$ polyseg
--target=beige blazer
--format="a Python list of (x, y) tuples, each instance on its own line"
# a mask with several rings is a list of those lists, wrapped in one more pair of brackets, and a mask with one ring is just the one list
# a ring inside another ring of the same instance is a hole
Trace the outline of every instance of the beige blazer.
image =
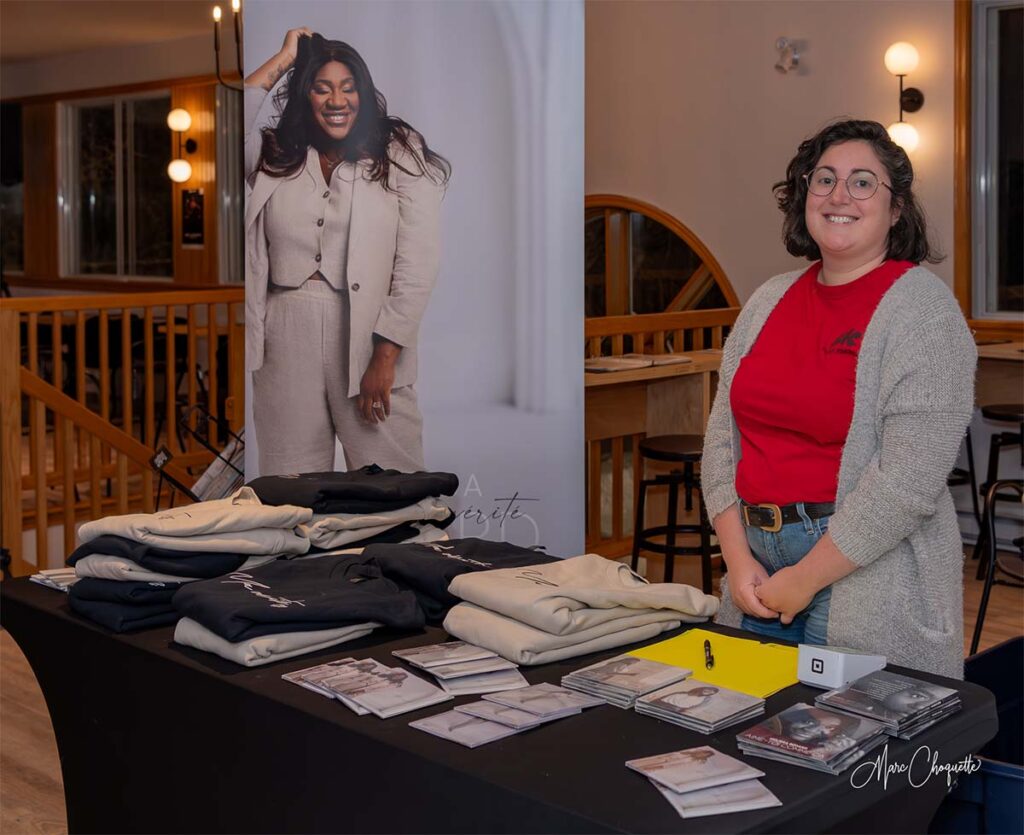
[[(347, 254), (347, 280), (350, 303), (350, 337), (348, 397), (358, 396), (360, 381), (372, 357), (374, 332), (403, 347), (397, 362), (394, 389), (415, 383), (417, 373), (416, 347), (419, 325), (438, 274), (440, 258), (440, 203), (445, 189), (427, 176), (411, 176), (391, 165), (389, 176), (390, 191), (365, 178), (370, 163), (359, 162), (353, 190), (352, 211)], [(260, 369), (264, 356), (264, 326), (269, 275), (269, 261), (263, 209), (281, 180), (257, 171), (262, 139), (261, 128), (275, 124), (278, 117), (273, 95), (257, 88), (246, 88), (246, 109), (250, 111), (245, 138), (246, 209), (245, 213), (246, 365), (248, 372)], [(392, 158), (411, 171), (420, 170), (407, 152), (393, 151)], [(256, 108), (257, 89), (263, 100)]]

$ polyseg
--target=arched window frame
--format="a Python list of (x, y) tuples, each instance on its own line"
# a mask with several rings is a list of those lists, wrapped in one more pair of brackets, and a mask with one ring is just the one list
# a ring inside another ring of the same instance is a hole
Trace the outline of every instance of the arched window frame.
[(713, 254), (694, 232), (676, 218), (655, 206), (633, 198), (614, 194), (596, 194), (585, 197), (585, 212), (605, 209), (605, 223), (606, 315), (629, 315), (630, 250), (628, 212), (635, 212), (646, 216), (667, 228), (690, 247), (710, 272), (730, 307), (740, 307), (740, 302), (725, 272)]

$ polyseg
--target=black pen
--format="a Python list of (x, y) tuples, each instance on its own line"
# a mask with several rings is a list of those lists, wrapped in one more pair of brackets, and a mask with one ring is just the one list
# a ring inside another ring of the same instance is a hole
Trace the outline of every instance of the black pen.
[(714, 666), (714, 658), (712, 651), (710, 640), (704, 640), (705, 662), (706, 669), (711, 670)]

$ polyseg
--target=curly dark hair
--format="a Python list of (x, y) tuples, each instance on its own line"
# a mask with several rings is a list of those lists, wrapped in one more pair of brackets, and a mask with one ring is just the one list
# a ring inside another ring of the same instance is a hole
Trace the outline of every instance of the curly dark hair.
[[(322, 148), (328, 140), (312, 117), (308, 96), (318, 72), (324, 64), (334, 61), (344, 64), (353, 75), (360, 102), (359, 113), (349, 134), (339, 145), (344, 161), (370, 160), (368, 179), (389, 190), (388, 175), (392, 165), (412, 176), (427, 176), (441, 184), (447, 183), (451, 174), (450, 162), (430, 148), (423, 136), (404, 120), (388, 114), (385, 96), (375, 87), (366, 63), (355, 49), (344, 42), (326, 39), (320, 34), (299, 37), (296, 59), (288, 78), (274, 98), (281, 113), (277, 126), (263, 128), (259, 170), (273, 177), (292, 176), (303, 166), (310, 146)], [(394, 145), (406, 152), (418, 170), (410, 170), (391, 157)]]
[(885, 128), (876, 121), (848, 120), (831, 124), (800, 144), (798, 151), (787, 167), (786, 178), (772, 187), (779, 208), (785, 215), (783, 226), (783, 239), (788, 253), (814, 260), (821, 258), (820, 249), (808, 232), (805, 217), (807, 186), (804, 176), (813, 170), (827, 148), (840, 143), (859, 140), (869, 143), (883, 165), (890, 181), (892, 205), (900, 211), (899, 219), (890, 229), (887, 247), (887, 258), (895, 260), (938, 263), (945, 257), (928, 239), (926, 218), (912, 191), (914, 176), (912, 165), (905, 151), (890, 138)]

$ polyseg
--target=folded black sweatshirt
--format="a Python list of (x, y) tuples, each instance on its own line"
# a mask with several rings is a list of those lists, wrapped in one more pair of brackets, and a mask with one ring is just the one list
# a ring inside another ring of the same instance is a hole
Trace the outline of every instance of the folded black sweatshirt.
[(162, 626), (175, 623), (179, 617), (171, 602), (173, 595), (181, 584), (123, 582), (93, 578), (81, 578), (69, 588), (68, 596), (70, 608), (77, 613), (118, 633)]
[(89, 577), (77, 579), (72, 588), (76, 599), (141, 606), (154, 605), (170, 605), (175, 592), (184, 584), (154, 581), (123, 581)]
[(79, 546), (67, 559), (67, 564), (73, 566), (80, 559), (95, 554), (101, 554), (129, 559), (155, 573), (194, 578), (216, 577), (234, 570), (246, 562), (250, 555), (227, 553), (215, 553), (196, 551), (181, 551), (159, 547), (108, 534), (99, 536)]
[(439, 472), (402, 473), (396, 470), (386, 470), (376, 465), (369, 465), (360, 469), (347, 472), (326, 472), (289, 475), (263, 476), (255, 479), (247, 485), (253, 489), (264, 504), (273, 505), (288, 504), (311, 508), (317, 513), (368, 513), (400, 509), (426, 498), (454, 494), (458, 487), (458, 478), (455, 474)]
[(465, 573), (504, 568), (515, 568), (552, 562), (557, 559), (538, 551), (505, 543), (473, 538), (467, 538), (419, 544), (375, 544), (366, 547), (360, 556), (352, 558), (378, 567), (383, 576), (414, 592), (429, 621), (442, 621), (449, 609), (461, 601), (448, 592), (448, 586), (455, 577)]
[(348, 556), (324, 556), (315, 558), (273, 562), (247, 571), (236, 571), (223, 577), (186, 584), (174, 595), (173, 603), (180, 615), (189, 617), (228, 641), (237, 642), (265, 635), (326, 629), (370, 621), (398, 628), (420, 628), (425, 620), (415, 595), (382, 576), (378, 567)]

